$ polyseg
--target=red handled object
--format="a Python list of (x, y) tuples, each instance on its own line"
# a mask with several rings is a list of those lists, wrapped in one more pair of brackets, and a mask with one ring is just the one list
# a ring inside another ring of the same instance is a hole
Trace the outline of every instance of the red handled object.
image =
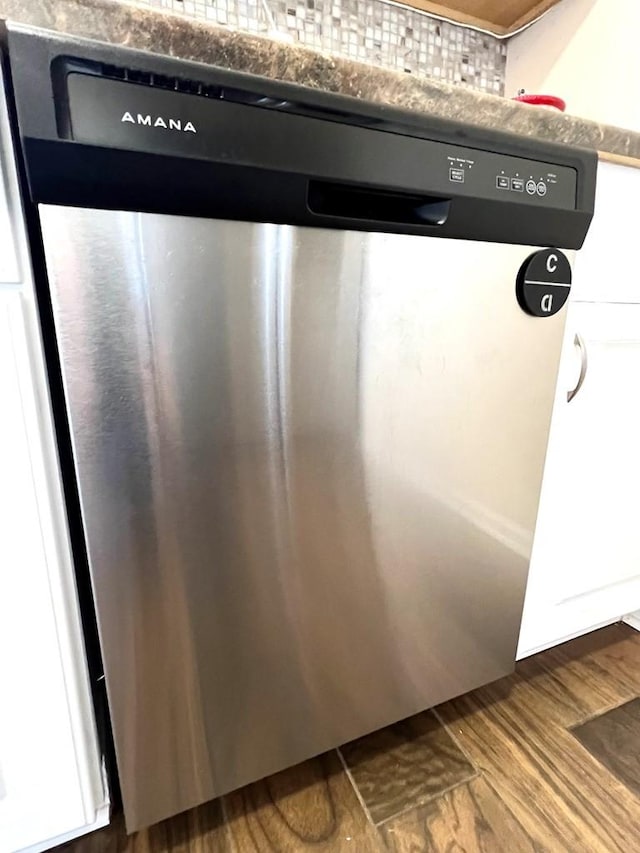
[(561, 98), (557, 96), (541, 94), (520, 94), (513, 98), (513, 99), (520, 102), (538, 106), (552, 107), (560, 111), (564, 112), (566, 108), (566, 102)]

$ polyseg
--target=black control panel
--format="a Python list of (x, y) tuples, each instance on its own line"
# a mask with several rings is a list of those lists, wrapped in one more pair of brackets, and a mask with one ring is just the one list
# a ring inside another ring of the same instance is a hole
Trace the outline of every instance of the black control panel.
[[(81, 73), (71, 73), (67, 77), (69, 132), (72, 139), (83, 142), (190, 156), (217, 157), (240, 163), (255, 163), (258, 148), (261, 166), (307, 172), (308, 168), (307, 152), (314, 150), (314, 165), (334, 180), (343, 176), (343, 161), (349, 158), (350, 180), (364, 180), (364, 172), (370, 175), (371, 164), (388, 158), (391, 141), (387, 132), (366, 128), (329, 123), (322, 119), (293, 114), (285, 109), (261, 109), (259, 139), (250, 125), (256, 111), (244, 103), (235, 103), (227, 98), (209, 99)], [(421, 160), (423, 167), (407, 176), (413, 189), (423, 188), (435, 193), (463, 195), (516, 202), (571, 210), (575, 208), (577, 174), (575, 169), (407, 136), (399, 136), (392, 140), (396, 156), (409, 165)], [(317, 146), (318, 133), (324, 134), (325, 145)], [(366, 149), (367, 163), (359, 155)]]
[(539, 204), (546, 207), (572, 208), (576, 202), (577, 170), (549, 163), (466, 149), (458, 148), (446, 152), (446, 164), (449, 182), (456, 187), (456, 193), (481, 193), (484, 197), (514, 201), (526, 204)]
[(392, 232), (529, 245), (580, 248), (593, 213), (597, 159), (594, 152), (434, 117), (213, 67), (28, 29), (10, 23), (7, 28), (9, 59), (30, 194), (34, 202), (158, 212), (326, 228)]

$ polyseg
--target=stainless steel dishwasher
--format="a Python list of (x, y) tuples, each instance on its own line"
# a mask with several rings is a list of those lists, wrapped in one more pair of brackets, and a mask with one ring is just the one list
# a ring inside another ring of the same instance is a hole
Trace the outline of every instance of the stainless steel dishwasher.
[(9, 53), (34, 229), (42, 235), (42, 320), (57, 348), (128, 829), (137, 829), (506, 674), (513, 668), (571, 275), (571, 253), (585, 238), (593, 208), (596, 162), (593, 154), (207, 67), (14, 27), (9, 32)]

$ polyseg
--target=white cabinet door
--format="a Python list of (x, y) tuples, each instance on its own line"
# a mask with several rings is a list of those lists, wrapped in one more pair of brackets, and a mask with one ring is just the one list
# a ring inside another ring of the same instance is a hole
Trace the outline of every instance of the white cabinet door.
[(63, 511), (45, 402), (37, 393), (42, 381), (32, 357), (40, 342), (30, 337), (34, 329), (33, 306), (19, 289), (0, 289), (0, 584), (0, 852), (44, 849), (96, 822), (97, 811), (106, 800), (99, 772), (99, 759), (75, 601), (75, 590), (64, 526), (56, 517)]
[(572, 300), (588, 301), (640, 303), (640, 271), (637, 261), (638, 228), (637, 199), (640, 194), (640, 169), (600, 162), (598, 166), (598, 176), (594, 217), (583, 247), (578, 253), (574, 266)]
[(104, 783), (85, 655), (39, 323), (2, 77), (0, 68), (0, 845), (0, 853), (23, 850), (35, 853), (108, 822), (109, 800)]
[[(522, 656), (618, 618), (640, 607), (640, 304), (575, 303), (570, 306), (547, 457), (518, 654)], [(570, 403), (566, 392), (577, 385), (581, 362), (587, 358), (583, 384)]]

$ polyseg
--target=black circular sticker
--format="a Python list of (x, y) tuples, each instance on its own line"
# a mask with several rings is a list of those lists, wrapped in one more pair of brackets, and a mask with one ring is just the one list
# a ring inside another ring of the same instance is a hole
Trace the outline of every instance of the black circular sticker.
[(571, 267), (567, 258), (562, 252), (556, 249), (539, 250), (530, 256), (522, 266), (517, 277), (516, 292), (518, 301), (522, 309), (531, 315), (538, 317), (547, 317), (556, 314), (565, 304), (569, 295), (572, 279)]

